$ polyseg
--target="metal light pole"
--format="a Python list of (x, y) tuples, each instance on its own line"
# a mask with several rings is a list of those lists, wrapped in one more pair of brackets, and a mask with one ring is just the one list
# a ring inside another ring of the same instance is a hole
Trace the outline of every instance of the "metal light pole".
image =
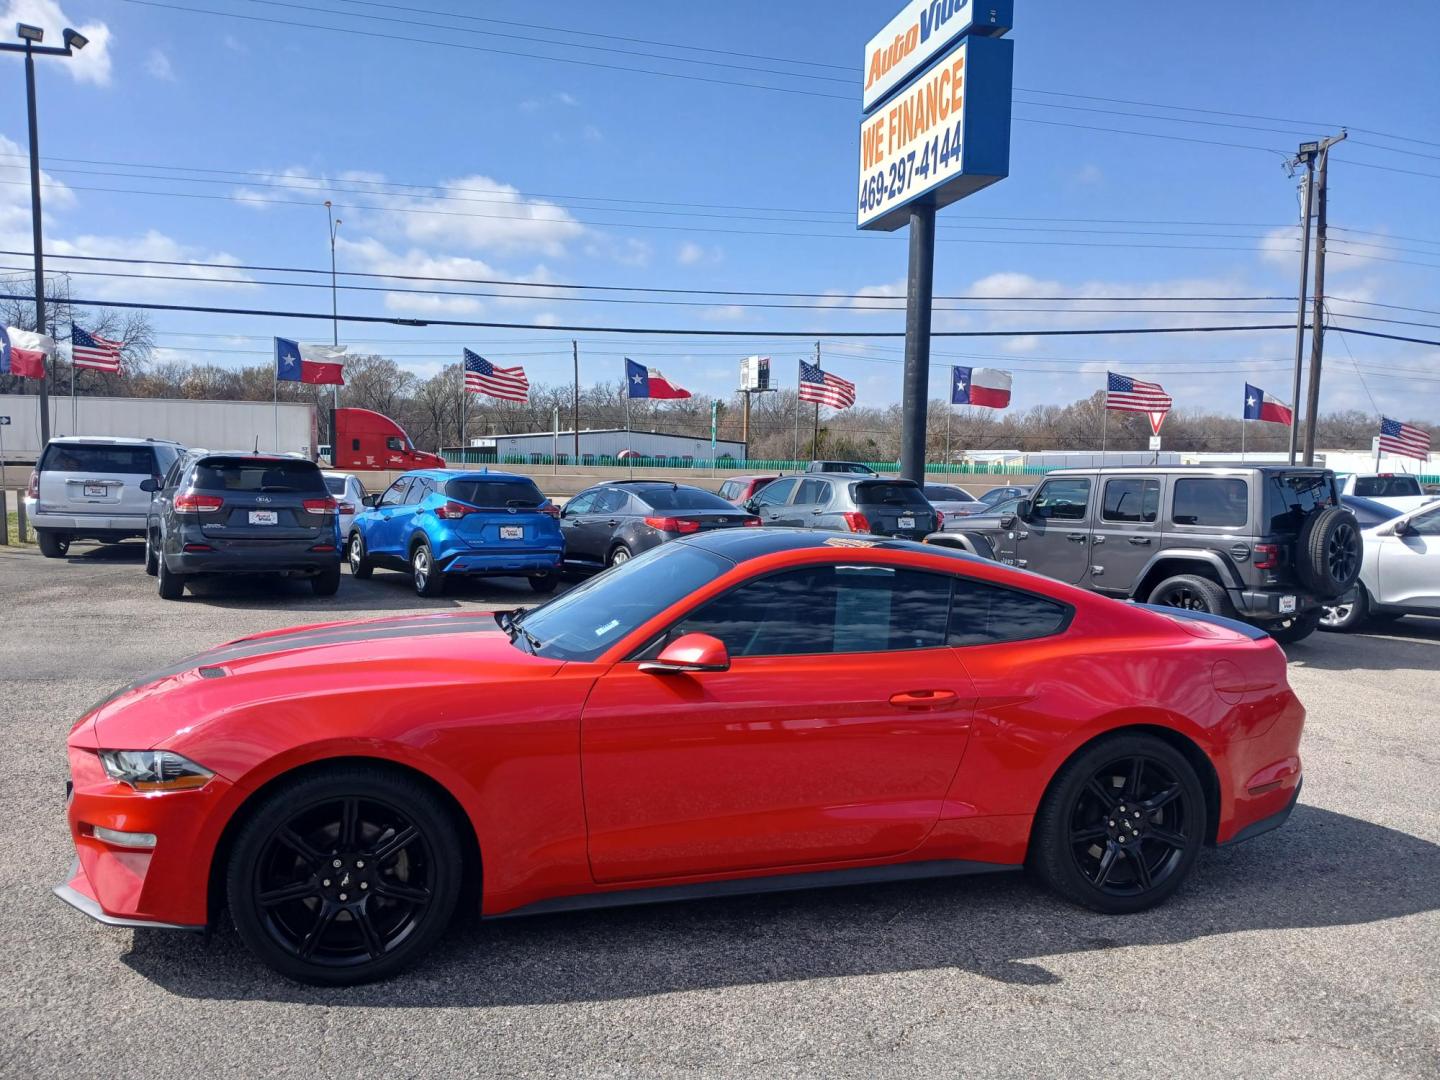
[[(37, 110), (35, 87), (34, 55), (73, 56), (74, 52), (84, 48), (89, 40), (73, 29), (67, 28), (62, 32), (64, 47), (45, 47), (40, 45), (45, 34), (42, 28), (20, 23), (16, 31), (24, 44), (0, 43), (0, 51), (24, 53), (27, 96), (30, 182), (31, 190), (35, 287), (36, 332), (43, 335), (45, 331), (45, 298)], [(48, 443), (50, 435), (48, 396), (49, 359), (42, 359), (43, 366), (39, 389), (41, 444)]]
[[(329, 234), (332, 269), (332, 344), (338, 348), (338, 297), (336, 263), (336, 236), (342, 220), (334, 217), (331, 200), (325, 200), (324, 204), (329, 222)], [(338, 385), (332, 385), (332, 404), (330, 429), (331, 441), (331, 461), (335, 461), (337, 436), (335, 413), (338, 409)]]

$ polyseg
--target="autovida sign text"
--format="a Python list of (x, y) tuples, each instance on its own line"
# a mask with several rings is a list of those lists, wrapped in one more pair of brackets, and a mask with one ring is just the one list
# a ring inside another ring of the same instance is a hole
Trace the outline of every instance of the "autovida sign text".
[(962, 34), (969, 32), (976, 36), (1000, 36), (1010, 29), (1013, 15), (1013, 0), (986, 3), (982, 0), (911, 0), (867, 45), (865, 55), (865, 78), (862, 96), (862, 112), (868, 112)]

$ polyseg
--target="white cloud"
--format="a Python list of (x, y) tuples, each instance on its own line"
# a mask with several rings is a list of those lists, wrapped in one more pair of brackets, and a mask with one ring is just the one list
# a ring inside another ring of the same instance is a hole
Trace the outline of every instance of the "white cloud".
[(103, 22), (77, 24), (65, 11), (57, 0), (9, 0), (4, 16), (0, 18), (0, 25), (11, 25), (21, 22), (41, 27), (45, 32), (47, 44), (63, 45), (61, 34), (66, 27), (73, 28), (88, 39), (86, 46), (71, 58), (60, 62), (57, 66), (77, 81), (103, 86), (110, 84), (112, 65), (110, 28)]
[(226, 33), (222, 38), (222, 45), (227, 49), (238, 54), (247, 54), (249, 50), (245, 43), (232, 34)]
[(562, 105), (569, 107), (575, 107), (579, 105), (579, 100), (573, 95), (567, 92), (561, 91), (553, 94), (553, 100)]
[(1274, 265), (1297, 268), (1300, 251), (1299, 236), (1299, 225), (1278, 227), (1267, 231), (1261, 239), (1260, 248), (1262, 260)]
[(1088, 186), (1100, 184), (1104, 179), (1104, 174), (1100, 167), (1093, 163), (1087, 163), (1074, 173), (1074, 181), (1079, 184)]
[(221, 283), (227, 288), (253, 288), (251, 276), (244, 271), (226, 268), (241, 262), (236, 256), (184, 244), (154, 229), (137, 236), (82, 234), (70, 239), (47, 239), (46, 250), (58, 256), (70, 254), (104, 258), (155, 260), (180, 263), (199, 262), (223, 264), (215, 267), (174, 266), (100, 262), (76, 263), (65, 261), (57, 265), (72, 268), (79, 266), (88, 271), (112, 271), (139, 277), (89, 279), (84, 291), (99, 298), (172, 297), (177, 293), (177, 282), (159, 279), (180, 275), (190, 280)]
[(153, 48), (147, 55), (144, 66), (147, 73), (157, 80), (168, 82), (176, 82), (177, 78), (170, 60), (167, 54), (158, 48)]
[(599, 127), (593, 124), (586, 124), (582, 131), (582, 137), (586, 142), (597, 143), (604, 141), (604, 137), (603, 133)]
[(732, 304), (706, 308), (701, 310), (701, 316), (708, 320), (729, 322), (738, 321), (745, 318), (749, 310), (743, 305)]
[(676, 261), (682, 266), (693, 266), (703, 264), (718, 264), (724, 260), (724, 252), (718, 247), (708, 247), (692, 241), (685, 241), (680, 247), (676, 255)]

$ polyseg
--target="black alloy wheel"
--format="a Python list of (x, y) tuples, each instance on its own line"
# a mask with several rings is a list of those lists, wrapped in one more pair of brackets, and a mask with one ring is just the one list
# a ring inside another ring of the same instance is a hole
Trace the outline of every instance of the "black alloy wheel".
[(1053, 889), (1081, 904), (1106, 913), (1134, 912), (1161, 902), (1178, 888), (1193, 864), (1205, 839), (1206, 817), (1204, 794), (1194, 769), (1179, 751), (1154, 735), (1120, 735), (1096, 743), (1065, 766), (1049, 792), (1036, 821), (1032, 865)]
[(280, 799), (271, 798), (250, 820), (236, 845), (227, 880), (230, 906), (240, 934), (263, 961), (289, 977), (324, 985), (350, 984), (388, 976), (425, 953), (448, 922), (458, 895), (462, 855), (447, 816), (432, 794), (418, 784), (384, 771), (358, 767), (337, 774), (306, 777)]
[(1173, 577), (1161, 582), (1152, 592), (1149, 598), (1150, 604), (1221, 615), (1233, 615), (1233, 609), (1225, 590), (1209, 578), (1187, 574)]

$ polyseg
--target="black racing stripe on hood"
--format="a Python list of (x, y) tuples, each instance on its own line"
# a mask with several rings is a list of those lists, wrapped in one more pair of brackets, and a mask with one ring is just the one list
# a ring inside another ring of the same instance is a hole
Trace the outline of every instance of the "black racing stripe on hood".
[(199, 667), (222, 667), (228, 663), (296, 650), (371, 641), (491, 631), (495, 627), (480, 615), (418, 622), (404, 618), (345, 624), (271, 637), (243, 639), (183, 658), (166, 667), (151, 672), (109, 694), (85, 711), (88, 715), (130, 692)]

